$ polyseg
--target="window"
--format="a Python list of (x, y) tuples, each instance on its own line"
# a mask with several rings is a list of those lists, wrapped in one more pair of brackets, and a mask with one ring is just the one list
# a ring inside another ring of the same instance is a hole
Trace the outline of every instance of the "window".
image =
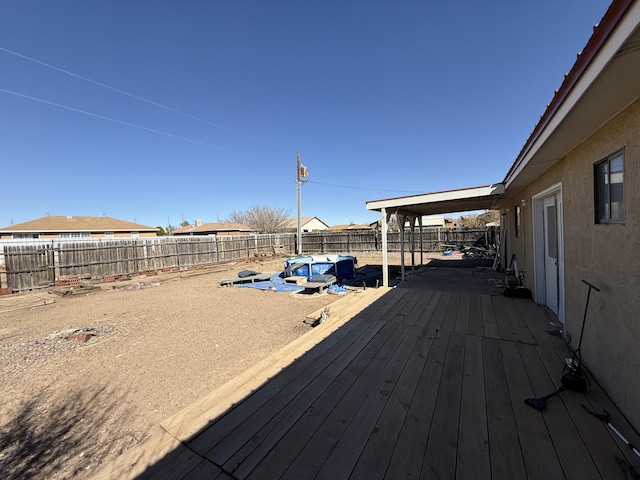
[(75, 238), (90, 238), (92, 233), (88, 232), (63, 232), (61, 233), (60, 234), (60, 238), (66, 238), (64, 239)]
[(131, 232), (131, 237), (134, 238), (139, 238), (139, 232)]
[(114, 232), (105, 232), (104, 236), (106, 237), (104, 238), (115, 238), (115, 236)]
[(35, 233), (15, 233), (13, 234), (12, 235), (12, 239), (37, 239), (39, 238), (39, 234)]
[(624, 192), (623, 187), (624, 165), (624, 156), (623, 151), (619, 151), (594, 165), (595, 195), (595, 223), (600, 224), (623, 223), (625, 214), (624, 209)]

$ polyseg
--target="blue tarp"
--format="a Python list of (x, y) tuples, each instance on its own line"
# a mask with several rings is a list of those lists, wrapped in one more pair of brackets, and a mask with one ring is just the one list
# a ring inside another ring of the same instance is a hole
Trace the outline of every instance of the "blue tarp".
[(269, 281), (263, 281), (251, 283), (237, 284), (236, 283), (236, 287), (241, 288), (255, 288), (263, 290), (268, 290), (280, 292), (294, 292), (304, 290), (304, 288), (298, 285), (292, 284), (286, 284), (279, 274), (273, 274)]
[[(267, 291), (284, 292), (296, 292), (304, 290), (304, 286), (293, 284), (289, 284), (285, 283), (283, 278), (278, 273), (272, 275), (271, 279), (268, 281), (263, 281), (251, 283), (244, 283), (234, 285), (238, 288), (254, 288)], [(347, 291), (345, 288), (334, 284), (327, 288), (327, 291), (331, 293), (343, 293)]]
[(334, 284), (327, 288), (327, 291), (330, 293), (343, 293), (347, 292), (347, 289), (338, 285)]

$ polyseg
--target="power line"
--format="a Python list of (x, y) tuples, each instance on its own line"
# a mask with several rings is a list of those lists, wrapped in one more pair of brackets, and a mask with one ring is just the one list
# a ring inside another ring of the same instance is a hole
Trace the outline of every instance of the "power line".
[(28, 95), (0, 88), (0, 92), (6, 93), (31, 100), (39, 102), (86, 115), (124, 125), (173, 138), (188, 142), (221, 150), (236, 154), (257, 158), (261, 158), (256, 156), (200, 141), (162, 131), (136, 124), (79, 109), (46, 100)]
[(276, 148), (284, 148), (259, 138), (207, 120), (180, 110), (170, 107), (123, 90), (72, 72), (55, 66), (8, 49), (0, 47), (0, 51), (5, 52), (46, 67), (96, 85), (149, 104), (192, 119), (229, 132), (249, 138)]
[(421, 192), (415, 191), (397, 190), (381, 189), (364, 187), (350, 186), (341, 185), (319, 182), (309, 180), (307, 183), (311, 183), (321, 185), (347, 189), (364, 190), (380, 192), (390, 192), (403, 193), (416, 194)]

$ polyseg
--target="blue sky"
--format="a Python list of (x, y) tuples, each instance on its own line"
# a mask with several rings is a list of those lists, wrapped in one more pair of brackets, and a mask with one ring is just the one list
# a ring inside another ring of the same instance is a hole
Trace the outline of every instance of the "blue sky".
[(296, 216), (296, 151), (310, 172), (309, 182), (302, 187), (302, 216), (317, 216), (330, 225), (377, 221), (379, 214), (365, 210), (365, 201), (500, 182), (609, 4), (608, 0), (454, 0), (443, 2), (425, 0), (313, 1), (150, 0), (70, 1), (1, 0), (0, 5), (0, 228), (48, 215), (104, 215), (152, 226), (178, 225), (183, 220), (224, 221), (230, 213), (259, 205), (287, 209)]

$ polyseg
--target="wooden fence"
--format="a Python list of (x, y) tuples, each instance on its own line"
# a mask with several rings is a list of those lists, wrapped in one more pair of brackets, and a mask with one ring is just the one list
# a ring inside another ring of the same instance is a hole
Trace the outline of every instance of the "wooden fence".
[[(350, 253), (380, 251), (382, 247), (382, 241), (381, 232), (368, 230), (359, 231), (341, 231), (337, 232), (323, 231), (304, 233), (302, 237), (303, 252)], [(426, 252), (433, 252), (442, 251), (449, 247), (464, 245), (471, 245), (475, 242), (484, 239), (483, 243), (496, 244), (496, 228), (455, 229), (432, 227), (422, 227), (422, 250)], [(400, 252), (402, 243), (400, 231), (387, 233), (387, 247), (389, 252)], [(411, 241), (410, 230), (405, 230), (404, 246), (405, 252), (411, 251)], [(420, 251), (420, 236), (417, 227), (414, 232), (413, 244), (415, 251)]]
[[(5, 268), (5, 285), (15, 291), (27, 290), (46, 287), (82, 278), (106, 279), (146, 272), (178, 270), (205, 266), (269, 255), (294, 255), (296, 250), (296, 234), (267, 234), (269, 235), (164, 237), (129, 239), (71, 240), (32, 240), (28, 242), (1, 242)], [(380, 233), (373, 231), (353, 231), (325, 232), (304, 233), (302, 239), (302, 250), (306, 253), (351, 253), (380, 251), (382, 244)], [(471, 244), (483, 236), (493, 238), (493, 231), (486, 229), (457, 229), (423, 228), (423, 251), (441, 251), (449, 245)], [(393, 253), (401, 250), (400, 232), (388, 232), (388, 250)], [(405, 251), (411, 251), (411, 238), (407, 230), (405, 234)], [(416, 233), (413, 239), (415, 251), (420, 251), (420, 236)]]
[(166, 237), (113, 240), (85, 240), (70, 241), (66, 240), (32, 241), (25, 245), (4, 245), (3, 252), (5, 268), (6, 286), (18, 291), (45, 287), (66, 282), (71, 278), (109, 279), (144, 272), (178, 270), (217, 264), (277, 253), (288, 255), (295, 253), (295, 236), (291, 234), (281, 235), (214, 236)]

